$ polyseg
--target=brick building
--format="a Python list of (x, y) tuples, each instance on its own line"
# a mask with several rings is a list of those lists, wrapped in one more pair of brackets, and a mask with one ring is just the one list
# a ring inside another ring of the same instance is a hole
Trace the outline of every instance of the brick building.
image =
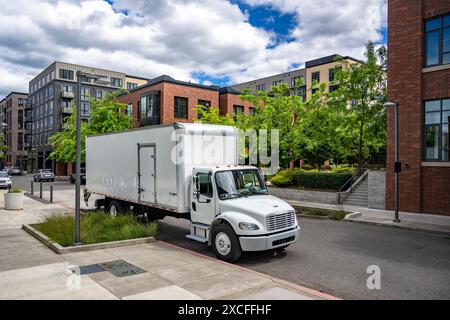
[[(450, 90), (450, 2), (446, 0), (390, 0), (388, 7), (388, 97), (390, 101), (397, 101), (399, 106), (399, 159), (404, 166), (400, 175), (400, 195), (399, 208), (403, 211), (450, 215), (450, 161), (449, 156)], [(392, 170), (394, 161), (394, 111), (389, 109), (387, 120), (387, 165), (389, 169), (387, 175), (387, 208), (392, 209), (394, 205), (394, 175)]]
[(251, 107), (248, 103), (241, 100), (238, 91), (230, 88), (221, 88), (212, 85), (210, 86), (175, 80), (168, 76), (164, 75), (151, 80), (145, 85), (138, 87), (126, 94), (120, 96), (119, 101), (128, 105), (128, 114), (132, 115), (135, 126), (141, 126), (163, 124), (167, 124), (177, 122), (193, 122), (198, 116), (195, 109), (198, 105), (203, 105), (209, 107), (218, 107), (221, 114), (227, 114), (245, 112), (251, 112)]
[(26, 110), (25, 112), (28, 95), (27, 93), (12, 92), (0, 101), (0, 115), (1, 133), (4, 138), (4, 142), (8, 147), (2, 160), (2, 166), (16, 166), (23, 170), (27, 170), (27, 131)]

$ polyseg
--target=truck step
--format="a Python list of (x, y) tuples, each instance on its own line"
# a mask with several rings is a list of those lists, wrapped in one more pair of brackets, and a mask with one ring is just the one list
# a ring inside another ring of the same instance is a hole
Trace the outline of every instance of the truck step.
[(186, 238), (197, 241), (202, 243), (206, 243), (208, 242), (208, 238), (199, 236), (197, 235), (188, 234), (187, 233)]

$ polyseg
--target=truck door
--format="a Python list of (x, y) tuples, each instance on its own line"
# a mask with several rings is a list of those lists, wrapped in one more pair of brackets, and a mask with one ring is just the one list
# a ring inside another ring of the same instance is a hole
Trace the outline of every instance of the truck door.
[(210, 172), (194, 172), (193, 185), (192, 190), (194, 190), (191, 200), (191, 220), (194, 222), (210, 225), (213, 220), (215, 216), (215, 206), (213, 186), (212, 180), (212, 176)]
[(138, 161), (139, 173), (139, 190), (140, 200), (146, 202), (157, 203), (156, 194), (156, 160), (155, 145), (150, 144), (148, 145), (139, 145), (139, 157)]

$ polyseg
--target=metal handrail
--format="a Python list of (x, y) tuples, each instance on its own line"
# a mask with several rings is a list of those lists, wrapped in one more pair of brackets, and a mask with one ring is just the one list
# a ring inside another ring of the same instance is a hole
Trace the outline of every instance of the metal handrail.
[(350, 190), (350, 194), (353, 190), (353, 187), (355, 182), (362, 176), (364, 175), (367, 170), (367, 167), (366, 167), (372, 159), (370, 159), (361, 166), (352, 176), (352, 177), (345, 182), (338, 191), (338, 204), (342, 204), (341, 197), (341, 192), (342, 194), (344, 188), (351, 182), (350, 187), (349, 187), (344, 191), (346, 191)]

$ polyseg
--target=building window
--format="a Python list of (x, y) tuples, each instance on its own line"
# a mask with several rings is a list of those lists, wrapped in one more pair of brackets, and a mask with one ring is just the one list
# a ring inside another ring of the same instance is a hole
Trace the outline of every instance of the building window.
[(318, 71), (316, 72), (314, 72), (312, 73), (311, 84), (316, 83), (314, 82), (320, 83), (320, 72)]
[(330, 85), (329, 87), (329, 91), (330, 93), (338, 90), (339, 86), (340, 85)]
[(132, 104), (128, 104), (127, 109), (127, 115), (132, 116), (133, 109), (133, 105)]
[(305, 86), (301, 86), (296, 88), (293, 90), (293, 93), (294, 95), (302, 97), (303, 100), (306, 100), (306, 88)]
[(430, 66), (446, 64), (450, 64), (450, 14), (436, 18), (430, 19), (425, 21), (425, 66), (429, 67)]
[(425, 132), (424, 133), (424, 159), (430, 161), (449, 161), (449, 156), (450, 138), (449, 134), (450, 112), (450, 99), (444, 100), (426, 101), (424, 105), (424, 119), (425, 123), (424, 128)]
[(18, 148), (19, 150), (23, 150), (23, 145), (24, 147), (23, 142), (24, 142), (23, 139), (24, 136), (22, 132), (18, 132)]
[(258, 84), (260, 85), (256, 85), (256, 90), (259, 91), (266, 91), (266, 84)]
[(141, 97), (139, 104), (138, 102), (139, 116), (139, 120), (148, 119), (153, 119), (147, 124), (159, 124), (160, 104), (160, 92), (153, 92)]
[(254, 107), (249, 107), (249, 113), (250, 115), (254, 115), (256, 112), (256, 108)]
[(24, 110), (18, 110), (18, 129), (23, 129), (24, 127)]
[[(198, 100), (197, 106), (198, 105), (200, 105), (206, 108), (207, 109), (209, 109), (211, 105), (211, 102), (206, 100)], [(199, 120), (200, 118), (201, 120), (201, 115), (199, 112), (197, 116)]]
[(48, 105), (48, 114), (53, 114), (53, 108), (54, 104), (53, 106), (53, 101), (50, 101)]
[(302, 76), (298, 76), (296, 77), (292, 77), (291, 80), (291, 87), (299, 86), (303, 85), (304, 77)]
[(128, 82), (127, 83), (127, 90), (132, 90), (136, 88), (137, 88), (138, 85), (136, 83)]
[(96, 99), (98, 100), (103, 99), (105, 95), (105, 91), (100, 89), (97, 89), (96, 92)]
[(86, 102), (83, 102), (81, 105), (81, 114), (84, 115), (89, 115), (90, 111), (90, 103)]
[(272, 82), (272, 86), (279, 86), (282, 82), (283, 84), (283, 80), (277, 80)]
[(123, 79), (112, 77), (111, 78), (111, 85), (114, 87), (122, 87), (123, 85)]
[(88, 88), (82, 88), (81, 93), (81, 100), (89, 101), (88, 100), (90, 99), (90, 89)]
[(53, 116), (49, 116), (47, 119), (48, 123), (47, 124), (49, 129), (53, 129)]
[(235, 114), (239, 114), (244, 112), (244, 107), (239, 105), (234, 105), (233, 108), (233, 113)]
[(61, 88), (63, 92), (72, 92), (73, 90), (73, 86), (69, 85), (62, 85)]
[(175, 97), (174, 100), (174, 116), (175, 118), (184, 119), (188, 119), (188, 98), (180, 97)]
[(59, 72), (59, 78), (64, 79), (73, 80), (74, 78), (74, 72), (70, 70), (60, 69)]
[(320, 89), (316, 88), (313, 88), (312, 90), (312, 94), (314, 94)]

